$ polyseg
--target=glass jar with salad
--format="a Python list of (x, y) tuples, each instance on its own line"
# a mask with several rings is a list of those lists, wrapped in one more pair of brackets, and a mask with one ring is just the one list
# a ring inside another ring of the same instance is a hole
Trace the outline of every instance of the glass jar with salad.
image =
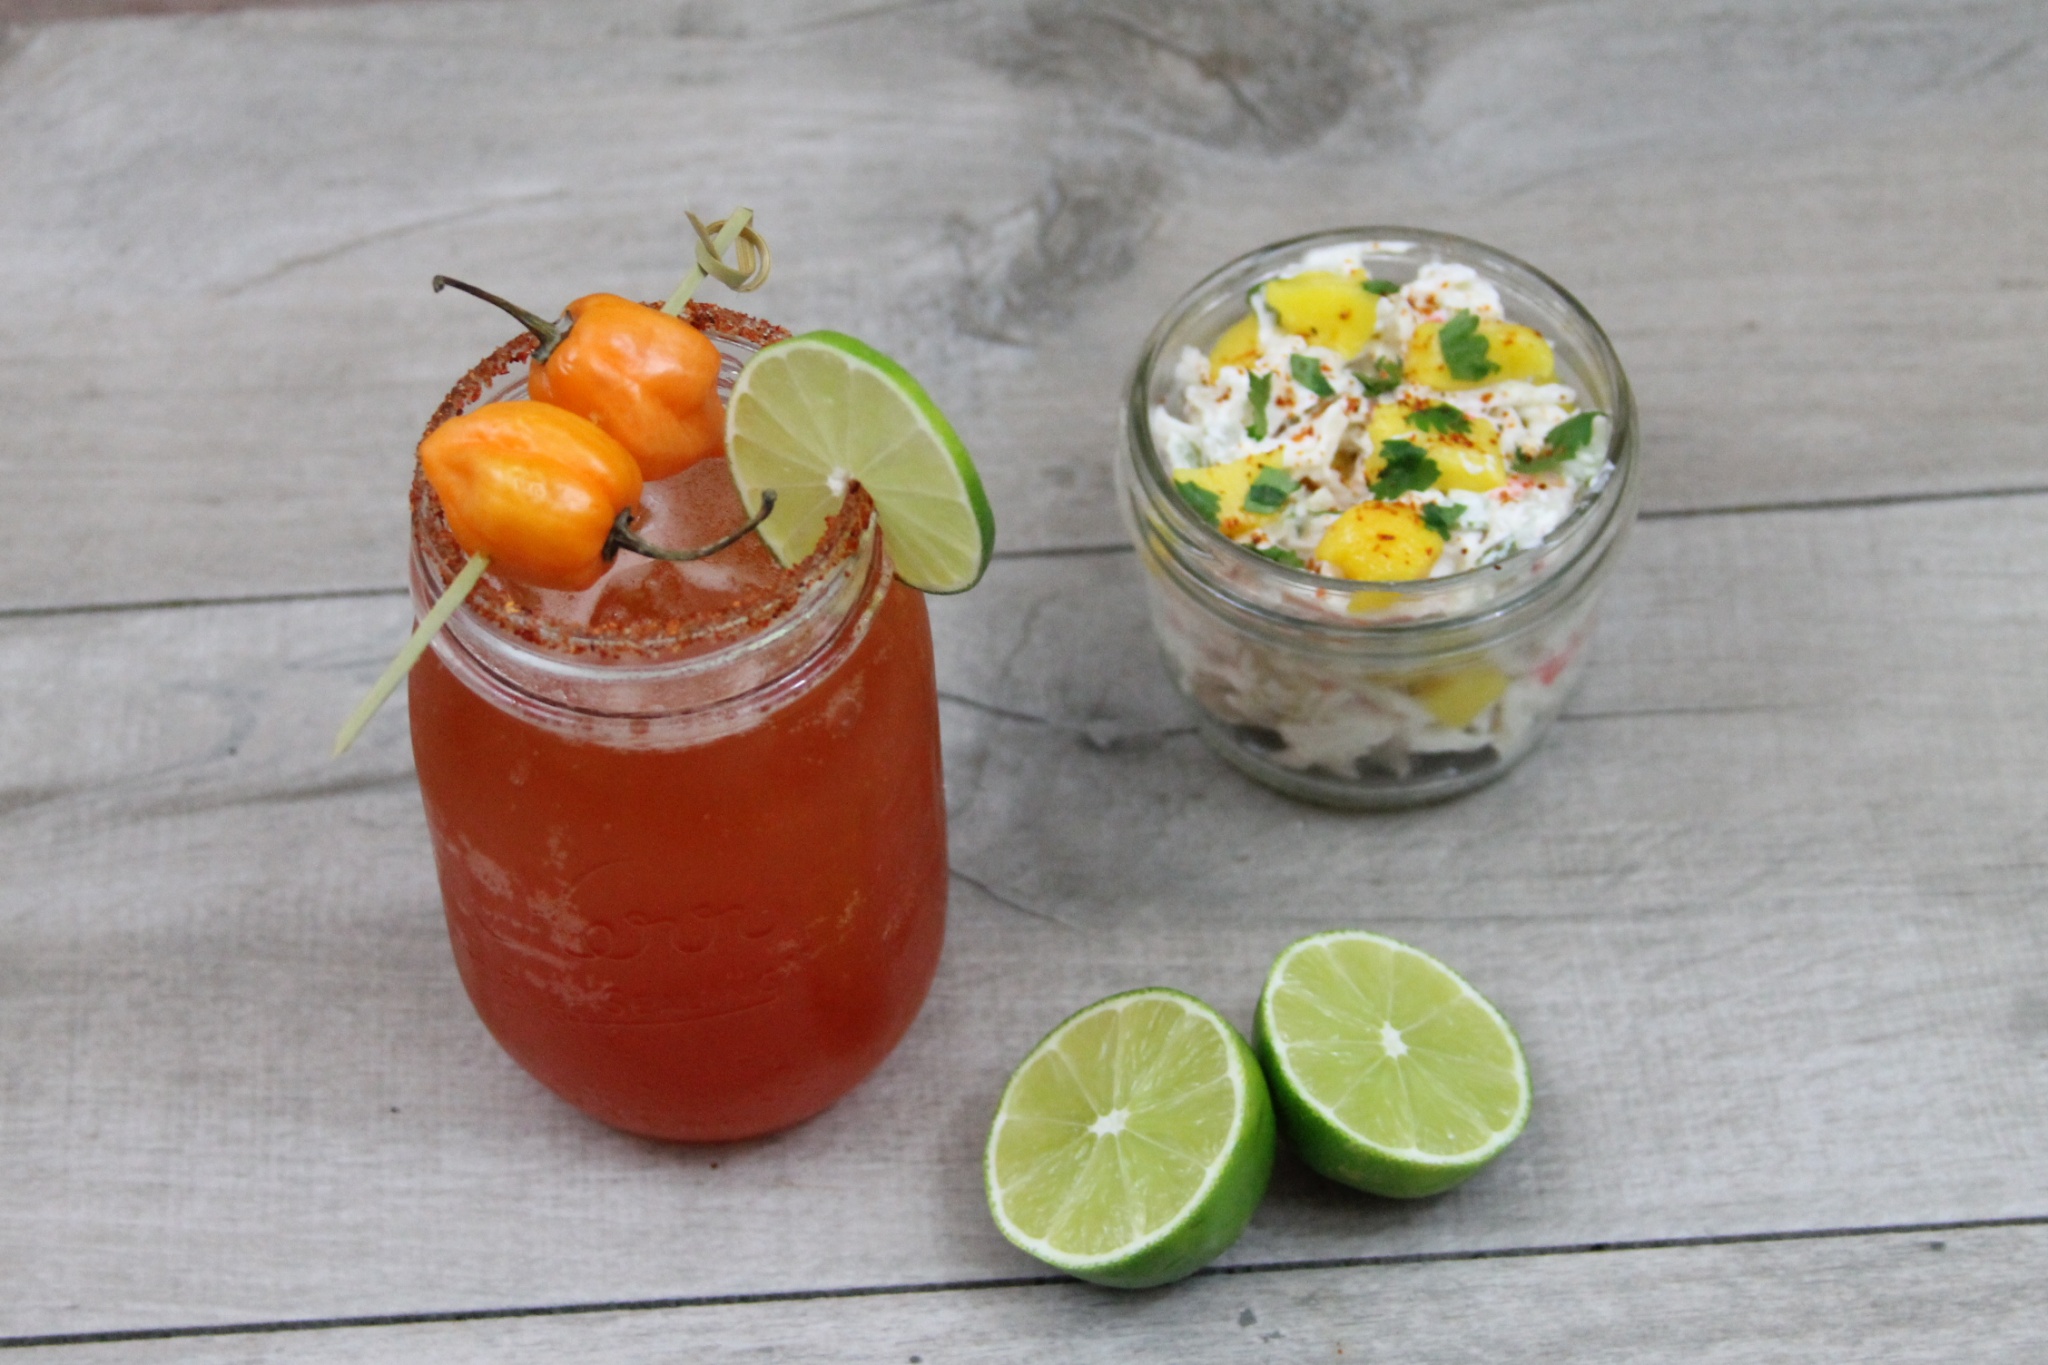
[(1122, 499), (1148, 578), (1154, 623), (1169, 668), (1215, 751), (1257, 780), (1298, 797), (1350, 808), (1394, 808), (1450, 797), (1493, 780), (1527, 754), (1558, 714), (1577, 677), (1598, 597), (1635, 514), (1641, 484), (1636, 415), (1626, 376), (1600, 325), (1560, 286), (1522, 261), (1468, 239), (1411, 229), (1358, 227), (1266, 246), (1226, 265), (1180, 299), (1150, 337), (1129, 390)]

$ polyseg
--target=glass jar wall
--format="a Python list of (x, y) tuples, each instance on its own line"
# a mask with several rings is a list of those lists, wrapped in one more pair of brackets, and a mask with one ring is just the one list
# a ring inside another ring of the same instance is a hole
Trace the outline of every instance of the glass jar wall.
[[(919, 1012), (941, 953), (947, 886), (945, 827), (931, 643), (922, 595), (895, 582), (871, 503), (856, 490), (809, 561), (784, 571), (753, 541), (692, 565), (629, 565), (584, 595), (543, 594), (487, 578), (410, 676), (410, 718), (417, 766), (456, 963), (481, 1020), (516, 1061), (567, 1102), (614, 1127), (667, 1140), (729, 1140), (784, 1128), (829, 1106), (880, 1063)], [(423, 611), (463, 562), (425, 481), (416, 481), (412, 581), (416, 609)], [(719, 460), (674, 477), (699, 481), (676, 506), (736, 526), (743, 515)], [(516, 342), (459, 384), (443, 414), (522, 391), (502, 378), (521, 357)], [(718, 336), (735, 367), (749, 340)], [(718, 530), (706, 524), (682, 543), (706, 543)]]
[[(1555, 282), (1515, 258), (1467, 239), (1410, 229), (1366, 226), (1276, 243), (1230, 263), (1182, 297), (1149, 338), (1130, 388), (1121, 476), (1123, 504), (1148, 580), (1153, 621), (1169, 672), (1195, 708), (1202, 735), (1219, 754), (1253, 778), (1297, 797), (1349, 808), (1394, 808), (1451, 797), (1497, 778), (1529, 752), (1556, 718), (1577, 679), (1601, 590), (1635, 514), (1641, 484), (1636, 413), (1625, 375), (1608, 339), (1585, 309)], [(1506, 318), (1540, 330), (1554, 349), (1559, 381), (1575, 388), (1581, 407), (1607, 416), (1609, 472), (1542, 542), (1478, 568), (1434, 578), (1366, 583), (1281, 564), (1225, 537), (1182, 496), (1153, 432), (1155, 411), (1176, 414), (1185, 351), (1207, 351), (1245, 312), (1247, 291), (1290, 272), (1313, 251), (1353, 247), (1374, 278), (1402, 285), (1432, 262), (1470, 266), (1499, 291)]]

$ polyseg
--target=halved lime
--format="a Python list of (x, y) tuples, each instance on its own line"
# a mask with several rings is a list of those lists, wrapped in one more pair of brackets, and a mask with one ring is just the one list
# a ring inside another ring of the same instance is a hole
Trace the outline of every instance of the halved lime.
[(1335, 931), (1307, 937), (1285, 948), (1271, 969), (1255, 1020), (1255, 1041), (1282, 1125), (1307, 1163), (1328, 1177), (1375, 1194), (1414, 1198), (1440, 1192), (1468, 1178), (1500, 1153), (1522, 1131), (1530, 1112), (1531, 1090), (1527, 1064), (1518, 1039), (1502, 1015), (1451, 969), (1412, 947), (1363, 931)]
[(731, 469), (750, 513), (759, 509), (762, 490), (774, 489), (778, 503), (759, 533), (781, 562), (791, 565), (811, 553), (853, 482), (863, 486), (875, 502), (887, 548), (901, 580), (928, 593), (964, 592), (981, 578), (991, 555), (995, 533), (992, 513), (965, 446), (921, 386), (898, 363), (856, 339), (836, 332), (818, 330), (762, 348), (747, 362), (734, 383), (727, 409), (727, 448)]
[(985, 1151), (985, 1179), (994, 1222), (1012, 1244), (1078, 1278), (1120, 1288), (1148, 1287), (1180, 1279), (1206, 1264), (1236, 1240), (1264, 1193), (1275, 1157), (1275, 1119), (1258, 1062), (1236, 1029), (1204, 1003), (1177, 991), (1152, 987), (1109, 997), (1071, 1016), (1036, 1046), (1012, 1076), (1002, 1096)]

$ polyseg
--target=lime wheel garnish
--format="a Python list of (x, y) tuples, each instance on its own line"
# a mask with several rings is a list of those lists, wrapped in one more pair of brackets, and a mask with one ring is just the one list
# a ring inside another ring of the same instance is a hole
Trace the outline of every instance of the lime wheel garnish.
[(957, 593), (975, 585), (987, 567), (994, 546), (994, 519), (973, 463), (956, 432), (918, 382), (901, 365), (852, 336), (819, 330), (778, 342), (756, 353), (741, 370), (728, 399), (726, 441), (731, 472), (751, 513), (769, 489), (777, 495), (776, 511), (760, 526), (761, 537), (784, 564), (796, 564), (814, 549), (852, 484), (859, 483), (873, 500), (898, 578), (927, 593)]

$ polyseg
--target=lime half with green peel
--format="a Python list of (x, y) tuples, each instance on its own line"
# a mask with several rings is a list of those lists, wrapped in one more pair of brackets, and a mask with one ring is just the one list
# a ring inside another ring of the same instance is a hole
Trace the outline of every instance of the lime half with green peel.
[(985, 1180), (994, 1221), (1010, 1242), (1043, 1261), (1082, 1279), (1119, 1288), (1149, 1287), (1181, 1279), (1206, 1264), (1236, 1240), (1265, 1192), (1275, 1155), (1275, 1117), (1258, 1061), (1238, 1032), (1209, 1006), (1176, 990), (1149, 988), (1109, 997), (1071, 1016), (1036, 1046), (1011, 1077), (998, 1108), (985, 1153)]
[(1505, 1018), (1471, 986), (1437, 960), (1407, 945), (1363, 931), (1335, 931), (1305, 938), (1285, 948), (1272, 968), (1256, 1015), (1255, 1038), (1282, 1125), (1306, 1162), (1329, 1178), (1382, 1196), (1419, 1197), (1441, 1192), (1467, 1179), (1499, 1154), (1525, 1127), (1531, 1104), (1530, 1078), (1521, 1045)]
[(750, 513), (759, 510), (763, 490), (776, 492), (776, 508), (760, 528), (761, 537), (784, 564), (795, 564), (814, 549), (852, 484), (859, 483), (873, 499), (898, 578), (927, 593), (954, 593), (974, 586), (987, 567), (994, 541), (994, 518), (972, 462), (955, 431), (916, 380), (896, 362), (853, 337), (819, 330), (767, 346), (748, 360), (733, 385), (727, 408), (727, 451), (731, 470)]

